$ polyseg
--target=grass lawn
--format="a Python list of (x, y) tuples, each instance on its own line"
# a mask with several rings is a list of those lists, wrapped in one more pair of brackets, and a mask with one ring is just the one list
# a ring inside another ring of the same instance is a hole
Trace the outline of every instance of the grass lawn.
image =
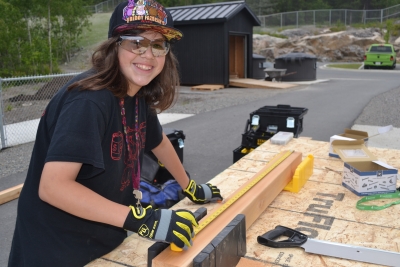
[(359, 69), (361, 67), (362, 63), (352, 63), (350, 64), (330, 64), (326, 66), (329, 67), (334, 68), (355, 69)]
[(99, 43), (108, 39), (108, 32), (109, 20), (111, 16), (111, 13), (94, 13), (89, 19), (91, 23), (91, 24), (88, 29), (84, 29), (82, 36), (82, 37), (79, 42), (79, 46), (85, 48), (89, 48)]

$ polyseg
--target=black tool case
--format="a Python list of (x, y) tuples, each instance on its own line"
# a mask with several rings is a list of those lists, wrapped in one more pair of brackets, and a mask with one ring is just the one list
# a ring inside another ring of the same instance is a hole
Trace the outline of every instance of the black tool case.
[(278, 105), (276, 106), (266, 106), (262, 107), (255, 111), (250, 114), (250, 122), (254, 115), (258, 115), (260, 119), (259, 120), (259, 128), (256, 132), (263, 133), (267, 133), (271, 134), (271, 137), (276, 133), (280, 131), (289, 132), (293, 132), (296, 139), (303, 130), (303, 117), (307, 114), (308, 110), (307, 108), (297, 107), (292, 107), (289, 105)]
[(175, 150), (176, 151), (181, 162), (183, 163), (183, 157), (184, 141), (186, 137), (183, 131), (170, 128), (164, 128), (163, 130), (166, 135), (172, 144)]
[(233, 163), (234, 163), (266, 141), (270, 139), (275, 134), (280, 131), (288, 132), (292, 132), (296, 139), (303, 130), (303, 116), (308, 113), (308, 108), (296, 107), (292, 107), (289, 105), (278, 105), (276, 106), (264, 106), (250, 113), (250, 119), (247, 120), (244, 132), (242, 135), (242, 141), (240, 146), (233, 151)]

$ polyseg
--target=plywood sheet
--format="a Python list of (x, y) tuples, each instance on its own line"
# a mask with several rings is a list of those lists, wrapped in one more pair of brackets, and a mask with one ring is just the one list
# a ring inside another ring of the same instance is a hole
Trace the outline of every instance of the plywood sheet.
[(328, 157), (329, 143), (325, 142), (306, 139), (294, 138), (285, 145), (281, 145), (271, 144), (270, 140), (263, 143), (259, 148), (261, 150), (276, 153), (287, 150), (302, 151), (303, 155), (312, 154), (316, 158), (332, 159), (341, 161), (340, 159), (332, 158)]
[[(377, 266), (371, 264), (358, 262), (330, 257), (308, 254), (302, 248), (279, 249), (270, 248), (257, 243), (257, 236), (263, 234), (279, 225), (289, 227), (300, 231), (314, 238), (328, 241), (368, 247), (391, 251), (400, 252), (400, 222), (397, 218), (400, 211), (400, 204), (381, 211), (363, 211), (356, 209), (356, 203), (360, 198), (341, 185), (342, 178), (340, 172), (343, 167), (343, 161), (325, 155), (319, 155), (325, 158), (315, 158), (314, 173), (298, 194), (284, 191), (276, 198), (247, 231), (247, 257), (263, 263), (267, 266), (325, 266), (334, 267), (338, 266), (349, 267), (358, 266), (362, 267)], [(395, 166), (399, 164), (400, 151), (394, 150), (368, 148), (374, 153), (379, 155)], [(299, 141), (295, 140), (290, 146), (294, 146), (303, 151), (320, 151), (317, 147), (319, 142), (304, 144), (303, 139), (298, 147), (295, 143)], [(288, 147), (277, 148), (266, 144), (262, 149), (279, 151)], [(369, 203), (379, 205), (393, 200), (386, 200)], [(331, 167), (334, 171), (328, 170), (327, 166)], [(324, 145), (326, 153), (328, 147)]]
[[(348, 267), (378, 266), (370, 264), (306, 253), (302, 248), (291, 248), (279, 249), (266, 247), (257, 243), (257, 236), (263, 234), (279, 225), (283, 225), (295, 229), (308, 228), (298, 223), (308, 219), (295, 212), (285, 210), (271, 209), (268, 213), (264, 213), (256, 224), (258, 228), (250, 228), (247, 233), (247, 252), (246, 257), (251, 257), (262, 262), (266, 262), (270, 264), (279, 264), (279, 266), (326, 266), (335, 267), (339, 266)], [(341, 220), (335, 218), (330, 226), (329, 229), (316, 229), (318, 236), (314, 238), (332, 242), (345, 243), (360, 246), (383, 249), (398, 252), (399, 244), (399, 230), (388, 228), (384, 228), (373, 225), (369, 225), (358, 222)], [(320, 221), (322, 227), (325, 221)]]
[(230, 79), (229, 81), (229, 85), (238, 87), (247, 88), (251, 88), (272, 89), (281, 89), (292, 88), (297, 86), (296, 84), (282, 83), (266, 81), (262, 80), (252, 79)]
[(266, 267), (267, 265), (262, 262), (242, 257), (236, 266), (237, 267)]
[[(305, 253), (302, 248), (284, 249), (273, 249), (258, 244), (256, 240), (258, 236), (280, 225), (300, 230), (318, 239), (330, 241), (370, 247), (400, 252), (400, 222), (397, 217), (400, 212), (400, 204), (381, 211), (360, 211), (355, 208), (356, 203), (360, 198), (342, 186), (340, 173), (343, 169), (343, 162), (339, 159), (328, 157), (329, 143), (306, 139), (294, 138), (286, 146), (272, 145), (269, 140), (212, 179), (211, 182), (219, 187), (224, 197), (228, 196), (249, 180), (259, 171), (279, 152), (291, 149), (302, 153), (303, 158), (310, 154), (314, 155), (314, 172), (299, 193), (293, 193), (283, 190), (247, 231), (247, 250), (246, 259), (264, 264), (263, 266), (286, 266), (371, 267), (375, 265), (309, 254)], [(123, 244), (110, 253), (91, 263), (87, 266), (96, 267), (147, 266), (147, 248), (153, 243), (134, 234), (126, 239)], [(395, 167), (400, 169), (400, 150), (367, 147), (370, 151), (380, 159)], [(197, 210), (200, 206), (191, 203), (187, 198), (173, 206), (173, 209), (184, 208), (193, 211)], [(209, 213), (216, 208), (218, 204), (206, 204), (201, 207), (206, 207)], [(383, 204), (370, 202), (379, 205)]]
[(107, 254), (100, 258), (93, 261), (85, 266), (96, 267), (123, 267), (121, 266), (130, 267), (147, 267), (147, 250), (154, 242), (144, 238), (140, 237), (136, 234), (133, 234), (125, 239), (123, 243), (111, 252)]

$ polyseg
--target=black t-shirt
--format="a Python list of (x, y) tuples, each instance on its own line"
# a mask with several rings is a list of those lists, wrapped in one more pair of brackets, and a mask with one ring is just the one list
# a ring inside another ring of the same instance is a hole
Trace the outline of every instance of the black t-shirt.
[(88, 76), (93, 72), (87, 72), (77, 76), (53, 97), (42, 116), (39, 125), (26, 180), (19, 198), (17, 220), (8, 266), (43, 266), (81, 266), (109, 252), (119, 245), (127, 237), (124, 229), (83, 219), (65, 212), (41, 200), (38, 195), (38, 190), (41, 174), (45, 163), (54, 161), (78, 162), (83, 164), (76, 181), (112, 201), (126, 205), (135, 204), (136, 202), (132, 193), (132, 172), (137, 173), (138, 164), (137, 157), (138, 148), (142, 159), (144, 150), (148, 151), (159, 145), (162, 139), (162, 129), (157, 117), (150, 109), (142, 98), (138, 98), (139, 130), (139, 141), (135, 141), (135, 97), (125, 97), (125, 101), (128, 141), (130, 145), (130, 153), (126, 148), (126, 142), (119, 101), (109, 90), (89, 91), (80, 91), (76, 89), (68, 92), (65, 87), (70, 83)]

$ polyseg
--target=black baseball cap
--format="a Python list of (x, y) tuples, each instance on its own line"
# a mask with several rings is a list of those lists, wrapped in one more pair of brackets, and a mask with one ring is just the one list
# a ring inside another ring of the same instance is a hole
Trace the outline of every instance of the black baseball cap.
[(137, 30), (153, 31), (161, 33), (169, 41), (178, 41), (183, 37), (183, 33), (179, 30), (173, 27), (173, 20), (169, 11), (159, 3), (153, 0), (130, 0), (121, 3), (117, 6), (111, 16), (109, 26), (108, 38), (115, 36), (125, 31), (130, 30), (139, 29)]

